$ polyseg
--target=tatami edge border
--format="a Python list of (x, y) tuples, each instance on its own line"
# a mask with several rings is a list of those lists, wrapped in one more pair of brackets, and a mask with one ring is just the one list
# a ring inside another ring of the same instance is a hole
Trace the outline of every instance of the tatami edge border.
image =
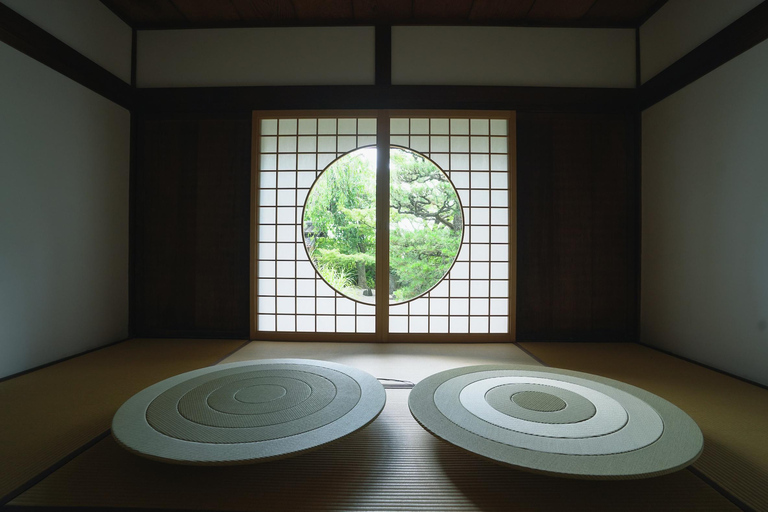
[(49, 367), (87, 354), (111, 347), (129, 340), (137, 338), (129, 337), (102, 345), (68, 356), (46, 363), (0, 378), (0, 383)]
[[(92, 439), (67, 455), (63, 457), (53, 464), (27, 481), (23, 484), (4, 496), (0, 497), (0, 507), (7, 508), (6, 504), (36, 485), (62, 467), (104, 439), (110, 434), (111, 430), (107, 430)], [(24, 510), (30, 510), (27, 507), (23, 507)]]

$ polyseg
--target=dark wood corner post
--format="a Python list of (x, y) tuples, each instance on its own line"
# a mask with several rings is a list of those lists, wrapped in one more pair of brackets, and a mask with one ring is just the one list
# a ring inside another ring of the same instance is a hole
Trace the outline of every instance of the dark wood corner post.
[(375, 85), (380, 86), (389, 86), (392, 84), (391, 75), (392, 53), (392, 27), (389, 25), (377, 25), (375, 28)]

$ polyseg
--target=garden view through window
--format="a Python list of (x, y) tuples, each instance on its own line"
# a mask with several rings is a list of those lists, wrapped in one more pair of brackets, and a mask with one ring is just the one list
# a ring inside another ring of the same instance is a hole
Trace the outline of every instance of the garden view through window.
[(432, 161), (420, 153), (397, 147), (390, 147), (389, 277), (378, 283), (376, 278), (376, 147), (365, 147), (345, 154), (330, 164), (315, 182), (307, 197), (302, 224), (305, 247), (310, 260), (324, 280), (334, 289), (345, 296), (359, 302), (375, 304), (377, 293), (386, 293), (391, 304), (406, 302), (423, 295), (436, 286), (450, 270), (461, 249), (463, 230), (462, 209), (457, 192), (444, 172)]
[(252, 336), (261, 339), (334, 339), (333, 332), (355, 340), (381, 341), (421, 339), (421, 335), (446, 334), (456, 340), (503, 340), (514, 332), (514, 273), (515, 269), (514, 190), (514, 113), (506, 112), (307, 111), (254, 112), (252, 197), (254, 221), (252, 235)]

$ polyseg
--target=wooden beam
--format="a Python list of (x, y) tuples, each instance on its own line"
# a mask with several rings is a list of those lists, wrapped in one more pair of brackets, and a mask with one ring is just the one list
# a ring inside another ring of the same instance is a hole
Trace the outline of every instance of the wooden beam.
[(635, 26), (638, 29), (666, 4), (668, 0), (661, 0), (652, 6), (650, 10), (646, 12), (644, 16), (639, 19)]
[(639, 101), (641, 110), (645, 110), (746, 51), (768, 38), (768, 2), (763, 2), (645, 83), (640, 89)]
[(392, 34), (391, 36), (392, 27), (387, 25), (375, 27), (375, 84), (379, 86), (391, 86), (392, 41)]
[(472, 86), (403, 86), (283, 86), (171, 88), (137, 89), (138, 100), (144, 115), (155, 118), (196, 118), (211, 116), (249, 117), (252, 110), (365, 109), (520, 110), (536, 112), (634, 112), (636, 108), (636, 89)]
[(0, 4), (0, 40), (10, 46), (110, 100), (128, 109), (133, 107), (133, 89), (130, 85), (37, 26), (5, 5)]
[(390, 242), (389, 222), (390, 208), (390, 117), (388, 111), (380, 111), (377, 116), (376, 148), (377, 152), (376, 197), (376, 293), (375, 299), (376, 317), (376, 341), (387, 342), (389, 337), (389, 316), (390, 264), (389, 260)]

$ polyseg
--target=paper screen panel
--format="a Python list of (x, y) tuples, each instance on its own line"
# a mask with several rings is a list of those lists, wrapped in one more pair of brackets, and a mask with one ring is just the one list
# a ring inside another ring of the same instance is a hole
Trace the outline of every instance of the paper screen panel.
[(295, 118), (261, 119), (259, 145), (258, 244), (256, 268), (257, 282), (257, 330), (280, 332), (332, 332), (373, 333), (375, 329), (375, 306), (355, 302), (335, 291), (319, 276), (307, 255), (303, 240), (302, 228), (303, 208), (310, 189), (321, 172), (338, 157), (355, 149), (376, 144), (376, 120), (372, 118)]
[(464, 214), (464, 238), (456, 262), (443, 281), (424, 296), (406, 303), (390, 306), (389, 331), (395, 333), (509, 333), (509, 236), (508, 119), (446, 118), (392, 118), (390, 122), (391, 144), (420, 152), (432, 159), (448, 176), (459, 194)]

